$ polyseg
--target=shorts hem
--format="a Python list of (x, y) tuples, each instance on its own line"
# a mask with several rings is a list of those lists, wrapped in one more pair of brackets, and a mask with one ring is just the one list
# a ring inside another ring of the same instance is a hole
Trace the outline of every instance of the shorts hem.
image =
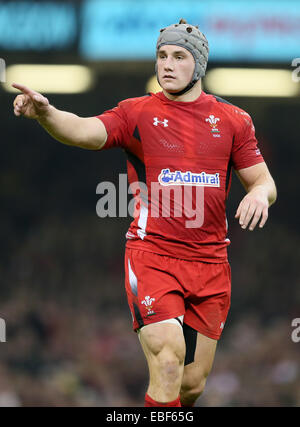
[(144, 318), (143, 321), (143, 325), (137, 325), (137, 327), (135, 322), (133, 325), (133, 329), (136, 333), (136, 331), (144, 326), (157, 323), (164, 320), (173, 319), (180, 316), (185, 315), (182, 312), (178, 314), (178, 312), (174, 314), (169, 314), (165, 316), (161, 316), (157, 317), (151, 321), (151, 319), (147, 319), (148, 321), (147, 323)]

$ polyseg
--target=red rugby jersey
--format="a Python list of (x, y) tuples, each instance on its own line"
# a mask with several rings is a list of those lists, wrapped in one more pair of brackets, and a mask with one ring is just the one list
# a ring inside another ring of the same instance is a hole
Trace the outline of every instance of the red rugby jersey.
[(97, 116), (105, 125), (108, 135), (107, 141), (103, 148), (122, 147), (127, 155), (128, 180), (136, 199), (135, 216), (126, 235), (128, 247), (135, 248), (184, 259), (211, 262), (223, 262), (227, 260), (227, 247), (230, 242), (227, 237), (226, 200), (230, 185), (232, 167), (236, 170), (248, 167), (264, 161), (258, 148), (253, 123), (248, 113), (218, 97), (202, 92), (198, 99), (192, 102), (171, 101), (161, 92), (141, 97), (124, 100), (116, 107)]

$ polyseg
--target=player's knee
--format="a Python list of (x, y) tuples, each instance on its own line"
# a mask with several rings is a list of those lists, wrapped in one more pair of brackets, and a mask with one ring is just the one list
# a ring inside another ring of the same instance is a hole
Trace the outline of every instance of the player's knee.
[(179, 388), (181, 383), (182, 375), (182, 370), (183, 372), (182, 366), (179, 361), (178, 358), (174, 357), (174, 354), (171, 354), (165, 351), (163, 351), (152, 365), (152, 369), (154, 368), (156, 372), (156, 375), (160, 378), (160, 382), (162, 386), (167, 386), (167, 388), (172, 387), (175, 385)]
[(163, 368), (166, 372), (170, 372), (177, 370), (181, 366), (183, 370), (184, 360), (184, 349), (181, 349), (172, 345), (168, 345), (163, 346), (161, 351), (157, 354), (156, 358), (157, 364)]
[(184, 383), (182, 384), (180, 394), (183, 401), (190, 402), (195, 402), (198, 397), (202, 394), (205, 388), (206, 383), (206, 379), (207, 378), (203, 377), (199, 379), (188, 383)]
[(207, 379), (209, 373), (204, 371), (196, 373), (191, 371), (188, 375), (184, 374), (180, 393), (183, 399), (188, 402), (194, 402), (204, 391)]

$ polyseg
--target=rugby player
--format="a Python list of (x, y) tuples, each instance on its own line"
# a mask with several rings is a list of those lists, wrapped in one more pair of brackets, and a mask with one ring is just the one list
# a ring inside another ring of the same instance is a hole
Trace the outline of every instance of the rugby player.
[[(231, 274), (227, 256), (228, 239), (225, 207), (233, 169), (247, 192), (237, 208), (235, 217), (243, 229), (263, 228), (267, 220), (269, 207), (276, 201), (276, 186), (258, 146), (251, 117), (245, 111), (219, 97), (208, 94), (202, 90), (201, 81), (205, 74), (208, 58), (208, 41), (197, 27), (181, 20), (177, 23), (160, 30), (156, 48), (156, 74), (163, 91), (122, 101), (114, 108), (94, 117), (83, 118), (69, 112), (61, 111), (51, 105), (46, 97), (20, 84), (12, 84), (22, 92), (14, 100), (14, 115), (35, 119), (56, 139), (62, 143), (87, 149), (98, 150), (121, 147), (127, 155), (128, 177), (130, 185), (138, 183), (139, 192), (135, 193), (139, 207), (127, 233), (125, 257), (125, 285), (133, 321), (133, 328), (137, 333), (149, 367), (149, 385), (145, 395), (145, 406), (193, 406), (202, 392), (212, 367), (217, 344), (225, 324), (230, 304), (231, 286)], [(168, 215), (163, 215), (164, 207), (160, 197), (152, 197), (158, 190), (167, 189), (173, 206)], [(178, 208), (185, 208), (190, 203), (190, 208), (178, 215)], [(178, 199), (178, 188), (183, 197)]]

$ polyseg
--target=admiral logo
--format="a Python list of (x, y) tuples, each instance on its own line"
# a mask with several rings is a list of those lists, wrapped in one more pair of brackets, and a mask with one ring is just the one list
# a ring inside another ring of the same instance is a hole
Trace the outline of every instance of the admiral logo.
[(198, 173), (194, 173), (190, 171), (185, 171), (185, 172), (178, 170), (174, 172), (170, 172), (170, 169), (162, 169), (160, 174), (158, 177), (158, 181), (161, 185), (165, 186), (174, 185), (186, 185), (206, 187), (220, 187), (220, 182), (219, 173), (211, 174), (204, 172)]

